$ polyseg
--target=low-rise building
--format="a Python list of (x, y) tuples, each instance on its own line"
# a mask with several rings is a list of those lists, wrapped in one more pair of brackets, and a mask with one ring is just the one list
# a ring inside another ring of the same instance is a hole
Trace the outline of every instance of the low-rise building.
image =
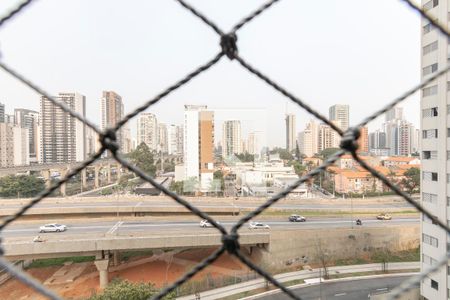
[(420, 159), (417, 157), (394, 156), (383, 158), (382, 161), (383, 166), (387, 167), (391, 167), (401, 165), (410, 164), (415, 165), (419, 165), (420, 163)]

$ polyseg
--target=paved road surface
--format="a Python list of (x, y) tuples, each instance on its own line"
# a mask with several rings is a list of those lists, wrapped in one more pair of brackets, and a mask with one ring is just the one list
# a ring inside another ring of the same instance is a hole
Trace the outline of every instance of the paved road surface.
[[(57, 204), (51, 203), (39, 203), (33, 207), (40, 208), (62, 208), (85, 207), (89, 208), (98, 207), (133, 207), (137, 206), (144, 207), (181, 207), (173, 201), (165, 202), (137, 201), (123, 201), (121, 200), (116, 202), (112, 201), (108, 202), (99, 202), (61, 203)], [(321, 210), (330, 210), (335, 209), (350, 210), (352, 207), (348, 203), (338, 204), (340, 203), (326, 204), (307, 204), (309, 203), (294, 204), (278, 203), (271, 206), (282, 209), (298, 209)], [(353, 204), (353, 209), (379, 209), (380, 211), (391, 208), (403, 208), (408, 209), (413, 207), (410, 204), (405, 202), (391, 203), (372, 203), (374, 204), (358, 203)], [(207, 203), (193, 202), (198, 208), (219, 207), (224, 207), (228, 208), (234, 205), (221, 202), (223, 203)], [(234, 206), (241, 209), (254, 209), (260, 205), (256, 203), (248, 203), (244, 204), (240, 203), (236, 203)], [(0, 207), (10, 209), (19, 208), (23, 205), (2, 203)]]
[[(68, 227), (67, 232), (55, 233), (49, 233), (43, 234), (56, 237), (69, 236), (75, 234), (103, 234), (108, 233), (112, 234), (125, 235), (132, 234), (136, 232), (154, 234), (158, 234), (166, 232), (186, 232), (186, 230), (202, 233), (209, 232), (214, 232), (216, 228), (199, 228), (199, 222), (193, 221), (156, 221), (152, 222), (124, 221), (115, 221), (93, 222), (82, 220), (75, 223), (65, 223)], [(337, 219), (316, 218), (303, 222), (293, 223), (281, 219), (278, 221), (274, 220), (261, 222), (269, 225), (272, 230), (294, 229), (303, 228), (307, 229), (320, 228), (339, 228), (353, 226), (350, 220)], [(40, 224), (14, 224), (14, 223), (1, 232), (1, 236), (6, 237), (31, 237), (37, 235)], [(369, 227), (379, 227), (396, 225), (415, 224), (419, 224), (419, 218), (394, 218), (393, 220), (387, 221), (383, 221), (372, 219), (363, 219), (363, 226), (360, 228)], [(235, 223), (231, 221), (223, 221), (222, 224), (229, 229)], [(240, 230), (248, 230), (246, 225)], [(361, 227), (353, 225), (356, 229)]]
[[(320, 299), (321, 294), (322, 295), (321, 299), (348, 300), (354, 300), (369, 299), (370, 294), (378, 293), (391, 290), (408, 278), (403, 276), (401, 277), (377, 278), (338, 282), (329, 282), (307, 287), (301, 288), (294, 290), (295, 294), (301, 297), (301, 299), (308, 300), (308, 299), (313, 300)], [(282, 293), (278, 293), (259, 298), (260, 299), (271, 299), (278, 300), (291, 299)]]

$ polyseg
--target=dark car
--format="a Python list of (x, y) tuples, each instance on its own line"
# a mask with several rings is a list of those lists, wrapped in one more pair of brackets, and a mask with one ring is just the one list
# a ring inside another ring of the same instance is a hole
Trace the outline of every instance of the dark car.
[(306, 220), (306, 218), (302, 216), (298, 215), (292, 215), (289, 217), (289, 221), (292, 222), (305, 222)]

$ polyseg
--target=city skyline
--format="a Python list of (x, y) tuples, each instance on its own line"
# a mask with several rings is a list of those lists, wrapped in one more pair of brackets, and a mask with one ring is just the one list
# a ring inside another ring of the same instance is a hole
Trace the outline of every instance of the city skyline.
[[(138, 2), (139, 9), (130, 14), (148, 12), (151, 16), (131, 18), (125, 14), (130, 24), (139, 24), (138, 28), (153, 28), (145, 33), (148, 39), (138, 39), (126, 33), (130, 25), (109, 24), (112, 28), (106, 26), (112, 15), (123, 17), (128, 7), (114, 4), (110, 13), (103, 12), (101, 2), (90, 5), (87, 11), (82, 3), (71, 3), (66, 7), (56, 2), (40, 3), (33, 6), (33, 13), (26, 13), (5, 26), (0, 32), (2, 43), (2, 56), (5, 61), (51, 93), (59, 91), (77, 91), (87, 97), (87, 118), (99, 125), (100, 116), (96, 101), (104, 90), (113, 90), (123, 97), (126, 112), (131, 111), (181, 78), (218, 52), (216, 37), (186, 14), (173, 2), (156, 0), (151, 3)], [(320, 9), (320, 3), (279, 3), (267, 14), (257, 20), (258, 26), (245, 28), (243, 32), (246, 36), (238, 46), (241, 53), (263, 72), (267, 73), (281, 85), (327, 116), (329, 107), (336, 102), (351, 105), (353, 112), (349, 124), (353, 124), (419, 82), (419, 63), (416, 59), (420, 52), (420, 41), (415, 29), (421, 19), (405, 9), (403, 4), (390, 1), (379, 1), (368, 6), (367, 12), (352, 12), (361, 3), (353, 0), (344, 6), (337, 1), (329, 1), (330, 10), (324, 10), (324, 18), (335, 25), (319, 24), (306, 12)], [(269, 146), (284, 146), (284, 138), (277, 133), (285, 127), (282, 118), (286, 111), (286, 101), (282, 96), (267, 88), (245, 71), (236, 69), (235, 64), (219, 63), (204, 76), (200, 76), (151, 109), (165, 123), (183, 123), (183, 104), (206, 104), (212, 108), (223, 108), (224, 103), (231, 107), (261, 107), (270, 109), (272, 122), (267, 135)], [(0, 77), (1, 92), (0, 103), (38, 111), (38, 96), (3, 73)], [(257, 1), (247, 1), (230, 7), (220, 3), (213, 5), (206, 2), (193, 1), (195, 6), (226, 27), (235, 23), (239, 18), (259, 5)], [(419, 126), (419, 95), (415, 94), (404, 109), (415, 127)], [(288, 112), (297, 115), (297, 131), (302, 129), (311, 116), (292, 103), (288, 103)], [(86, 26), (96, 23), (93, 31), (65, 21), (83, 13)], [(270, 43), (262, 52), (258, 45), (263, 31), (278, 42)], [(341, 42), (358, 36), (358, 52), (354, 53), (354, 46)], [(35, 60), (29, 57), (26, 49), (33, 49), (39, 43), (50, 46), (34, 49)], [(62, 11), (50, 22), (44, 15), (49, 11)], [(301, 40), (292, 41), (287, 37), (301, 30), (303, 36)], [(381, 13), (386, 21), (380, 24), (369, 17)], [(37, 40), (38, 32), (50, 32), (48, 40)], [(61, 40), (62, 36), (81, 42), (68, 45)], [(169, 26), (158, 26), (166, 23), (170, 16), (177, 21)], [(370, 131), (379, 126), (376, 120), (368, 126)], [(184, 48), (184, 56), (173, 55), (180, 48)], [(318, 54), (322, 59), (318, 62), (308, 59)], [(156, 50), (152, 43), (156, 40), (162, 43)], [(124, 45), (119, 49), (108, 46), (117, 43)], [(317, 24), (310, 30), (302, 30), (310, 24)], [(323, 77), (324, 67), (332, 73)], [(127, 74), (132, 74), (137, 80), (130, 81)], [(330, 47), (334, 49), (331, 55), (324, 50)], [(136, 119), (129, 127), (134, 132)], [(333, 34), (334, 30), (341, 33), (340, 38)], [(27, 38), (16, 40), (17, 34)], [(275, 59), (279, 68), (271, 66)], [(276, 46), (290, 44), (289, 48)], [(280, 29), (287, 34), (278, 35)], [(399, 23), (394, 28), (389, 23)], [(108, 34), (117, 30), (118, 35)], [(180, 107), (173, 113), (173, 106)], [(403, 36), (401, 41), (393, 37)], [(162, 18), (161, 11), (168, 14)], [(353, 89), (347, 88), (350, 81)], [(317, 34), (324, 37), (317, 40)], [(222, 85), (227, 81), (227, 89)]]

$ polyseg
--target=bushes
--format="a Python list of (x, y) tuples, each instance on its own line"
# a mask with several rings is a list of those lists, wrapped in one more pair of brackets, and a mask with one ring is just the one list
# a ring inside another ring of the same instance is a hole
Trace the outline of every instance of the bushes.
[(11, 175), (0, 178), (0, 197), (33, 197), (45, 189), (45, 183), (43, 179), (38, 178), (34, 176), (29, 176), (23, 175), (17, 176)]
[[(114, 279), (105, 289), (101, 294), (97, 294), (90, 297), (89, 300), (146, 300), (159, 292), (151, 283), (132, 283), (125, 280)], [(175, 299), (174, 293), (170, 293), (169, 295), (162, 299)]]

